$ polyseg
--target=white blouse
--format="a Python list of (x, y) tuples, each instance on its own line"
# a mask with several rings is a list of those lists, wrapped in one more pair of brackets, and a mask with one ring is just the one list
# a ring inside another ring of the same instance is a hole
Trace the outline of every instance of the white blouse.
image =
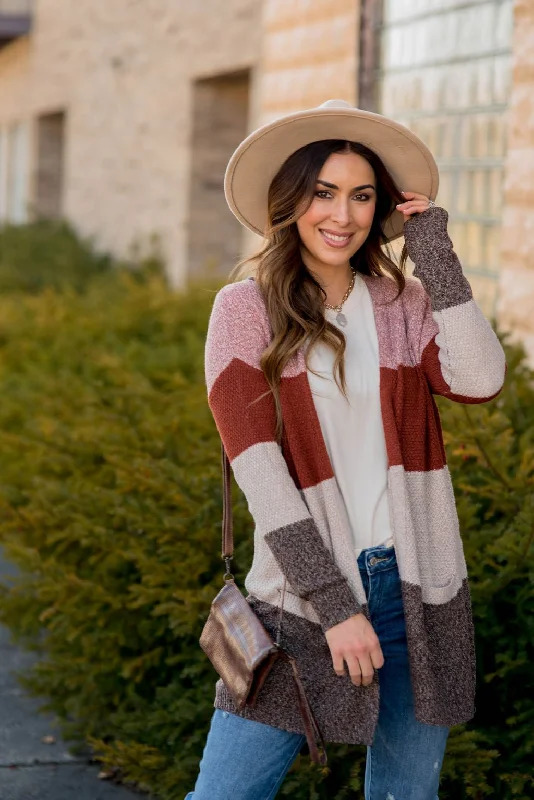
[[(309, 365), (321, 375), (316, 377), (309, 369), (307, 374), (322, 431), (337, 483), (346, 506), (357, 555), (362, 549), (382, 544), (393, 544), (387, 490), (387, 458), (380, 403), (378, 340), (371, 299), (365, 281), (357, 274), (353, 288), (342, 309), (348, 323), (341, 329), (346, 336), (345, 367), (348, 403), (333, 379), (334, 351), (321, 342), (316, 344), (310, 352)], [(337, 326), (336, 311), (324, 308), (327, 319)]]

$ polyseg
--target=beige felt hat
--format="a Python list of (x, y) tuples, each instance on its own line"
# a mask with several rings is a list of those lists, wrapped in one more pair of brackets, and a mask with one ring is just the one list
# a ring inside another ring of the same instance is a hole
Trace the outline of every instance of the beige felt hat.
[[(238, 146), (227, 166), (224, 183), (225, 196), (230, 209), (241, 223), (254, 232), (263, 236), (267, 226), (267, 203), (269, 186), (281, 166), (290, 155), (305, 145), (319, 140), (340, 139), (358, 142), (368, 147), (379, 156), (400, 190), (421, 193), (434, 200), (438, 192), (439, 178), (437, 165), (427, 146), (406, 127), (381, 115), (352, 107), (344, 100), (330, 100), (318, 107), (298, 112), (279, 118), (253, 132)], [(404, 216), (396, 210), (386, 224), (385, 232), (389, 241), (403, 234)]]

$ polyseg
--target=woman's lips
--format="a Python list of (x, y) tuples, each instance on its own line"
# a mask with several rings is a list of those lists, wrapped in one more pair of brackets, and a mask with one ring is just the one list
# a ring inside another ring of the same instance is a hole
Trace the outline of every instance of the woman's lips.
[(320, 232), (323, 239), (328, 246), (338, 249), (344, 248), (348, 245), (352, 238), (354, 234), (337, 234), (319, 229)]

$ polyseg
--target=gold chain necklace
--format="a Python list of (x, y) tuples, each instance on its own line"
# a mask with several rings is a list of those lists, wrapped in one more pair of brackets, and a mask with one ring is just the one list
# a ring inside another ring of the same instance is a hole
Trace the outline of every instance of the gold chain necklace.
[(346, 301), (350, 294), (353, 288), (355, 281), (356, 276), (356, 272), (351, 266), (352, 274), (350, 283), (348, 288), (339, 304), (335, 306), (329, 304), (325, 302), (324, 307), (338, 312), (336, 316), (336, 320), (340, 326), (344, 327), (347, 323), (347, 318), (342, 312), (342, 306)]

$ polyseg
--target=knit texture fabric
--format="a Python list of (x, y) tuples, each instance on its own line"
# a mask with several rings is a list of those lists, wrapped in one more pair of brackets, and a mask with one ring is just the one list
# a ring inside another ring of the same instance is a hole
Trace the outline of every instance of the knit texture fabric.
[[(447, 211), (436, 206), (405, 222), (405, 239), (418, 281), (410, 278), (398, 299), (396, 283), (386, 277), (363, 276), (372, 300), (379, 344), (381, 409), (388, 459), (388, 499), (402, 586), (416, 718), (422, 722), (450, 726), (467, 721), (474, 715), (475, 669), (474, 637), (467, 574), (451, 480), (447, 466), (439, 416), (433, 393), (464, 403), (486, 402), (501, 390), (505, 372), (504, 354), (498, 338), (476, 304), (447, 233)], [(254, 523), (254, 556), (245, 584), (250, 603), (268, 630), (273, 630), (285, 575), (287, 582), (282, 625), (284, 647), (297, 658), (310, 702), (326, 741), (372, 744), (379, 706), (379, 671), (370, 687), (355, 687), (347, 677), (336, 677), (324, 631), (362, 610), (368, 616), (367, 602), (355, 556), (348, 517), (326, 449), (307, 376), (304, 346), (297, 352), (283, 370), (280, 391), (285, 433), (282, 448), (275, 441), (275, 407), (259, 361), (272, 336), (262, 294), (252, 278), (224, 286), (215, 297), (206, 339), (205, 368), (208, 401), (238, 484), (245, 495)], [(281, 663), (274, 667), (254, 709), (246, 708), (241, 715), (278, 727), (304, 733), (287, 666)], [(221, 680), (216, 687), (215, 706), (236, 713), (236, 707)]]

